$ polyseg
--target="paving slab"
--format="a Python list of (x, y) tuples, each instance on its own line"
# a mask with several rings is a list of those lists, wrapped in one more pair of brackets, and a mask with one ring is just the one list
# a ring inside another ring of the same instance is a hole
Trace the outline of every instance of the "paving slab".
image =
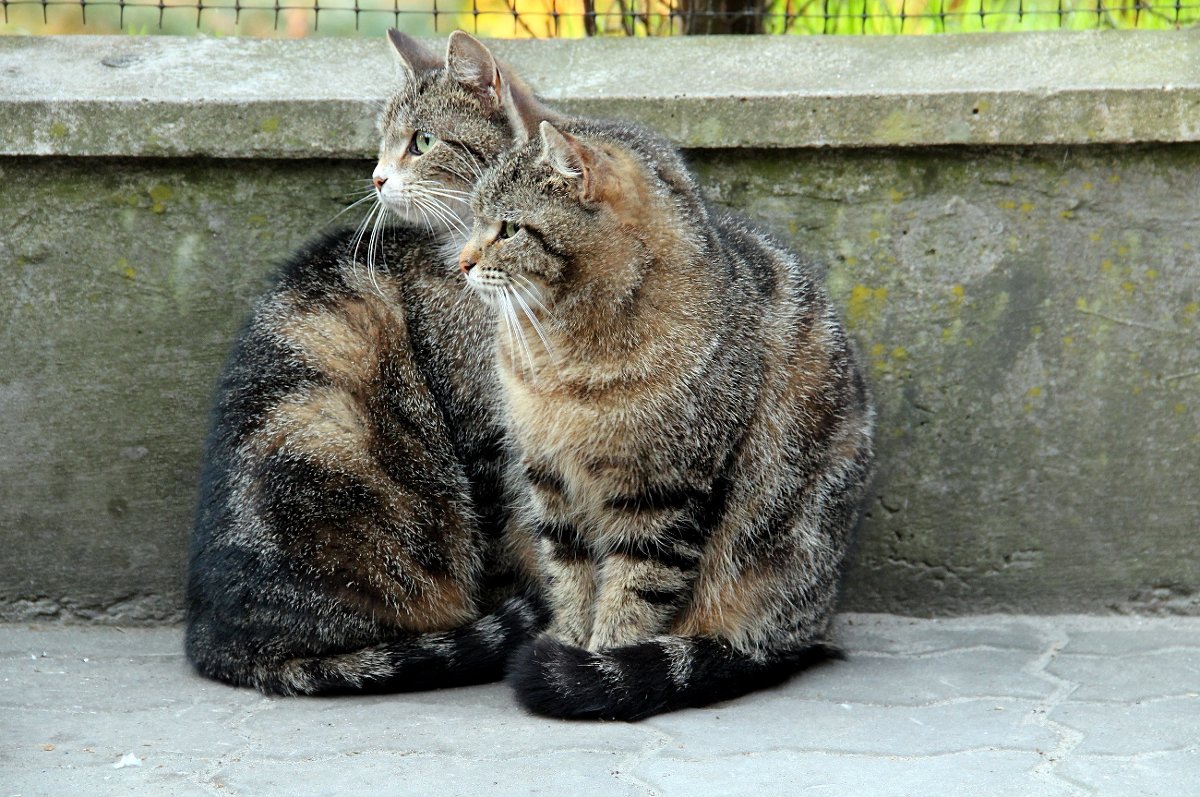
[(809, 794), (920, 797), (933, 794), (1045, 797), (1178, 797), (1200, 793), (1200, 617), (988, 616), (927, 620), (852, 613), (839, 618), (838, 635), (849, 657), (803, 673), (782, 686), (709, 707), (667, 714), (634, 724), (563, 722), (528, 716), (516, 706), (505, 684), (421, 693), (325, 699), (268, 697), (200, 679), (181, 656), (181, 628), (0, 625), (0, 797), (55, 795), (615, 795), (652, 796)]

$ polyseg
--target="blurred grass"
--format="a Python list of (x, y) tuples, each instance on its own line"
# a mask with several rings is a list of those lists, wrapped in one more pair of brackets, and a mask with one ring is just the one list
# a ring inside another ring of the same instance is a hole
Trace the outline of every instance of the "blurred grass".
[[(486, 37), (584, 37), (584, 13), (591, 6), (598, 35), (668, 35), (681, 33), (682, 21), (665, 0), (83, 0), (1, 0), (0, 34), (93, 34), (249, 36), (267, 38), (298, 38), (308, 36), (380, 36), (392, 25), (418, 36), (444, 35), (459, 27)], [(923, 34), (1060, 29), (1172, 29), (1200, 24), (1200, 0), (1142, 3), (1132, 0), (768, 0), (763, 26), (767, 33), (857, 35), (890, 34)]]

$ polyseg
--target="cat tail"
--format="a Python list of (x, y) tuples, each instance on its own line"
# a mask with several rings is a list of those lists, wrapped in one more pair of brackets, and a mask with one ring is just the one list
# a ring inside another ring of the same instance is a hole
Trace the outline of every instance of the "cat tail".
[(289, 659), (280, 666), (261, 672), (254, 685), (264, 692), (280, 694), (326, 695), (413, 691), (478, 684), (500, 680), (515, 649), (526, 642), (544, 626), (547, 619), (539, 600), (527, 596), (510, 598), (493, 613), (451, 630), (418, 634), (343, 653)]
[(740, 651), (720, 640), (707, 637), (658, 636), (634, 644), (592, 652), (543, 634), (515, 655), (508, 674), (520, 703), (531, 712), (552, 717), (635, 721), (662, 712), (703, 705), (739, 696), (752, 691), (780, 683), (797, 671), (826, 660), (845, 657), (840, 649), (822, 642), (784, 653), (752, 654)]

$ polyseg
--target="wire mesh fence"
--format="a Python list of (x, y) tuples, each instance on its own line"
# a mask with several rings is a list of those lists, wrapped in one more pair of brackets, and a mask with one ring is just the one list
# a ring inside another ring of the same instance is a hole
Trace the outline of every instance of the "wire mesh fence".
[(1060, 29), (1175, 29), (1200, 24), (1200, 0), (0, 0), (0, 33), (51, 33), (204, 34), (288, 38), (316, 35), (378, 35), (393, 25), (416, 35), (439, 35), (460, 28), (488, 37), (657, 36), (691, 34), (913, 34)]

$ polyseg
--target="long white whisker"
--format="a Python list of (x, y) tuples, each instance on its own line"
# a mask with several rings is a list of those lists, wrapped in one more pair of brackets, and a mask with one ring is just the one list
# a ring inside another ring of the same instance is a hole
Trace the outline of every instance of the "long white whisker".
[(556, 359), (554, 350), (548, 339), (544, 329), (534, 313), (521, 294), (517, 289), (518, 286), (514, 284), (509, 285), (513, 297), (517, 302), (523, 312), (530, 322), (543, 345), (545, 352), (552, 360)]
[(452, 195), (436, 190), (427, 189), (427, 196), (437, 199), (444, 204), (451, 202), (455, 202), (461, 205), (469, 207), (468, 195)]
[(432, 220), (427, 212), (421, 205), (414, 203), (413, 206), (421, 215), (423, 222), (427, 228), (432, 230), (434, 226)]
[(532, 354), (522, 328), (516, 314), (510, 295), (515, 295), (507, 285), (504, 294), (506, 300), (505, 305), (506, 310), (511, 320), (519, 342), (527, 360), (531, 375), (536, 379), (536, 371)]
[(483, 172), (480, 164), (476, 163), (474, 157), (469, 157), (463, 152), (454, 148), (449, 149), (468, 169), (474, 176), (475, 179), (468, 181), (473, 183), (483, 176)]
[(332, 217), (331, 221), (335, 220), (347, 212), (361, 204), (370, 200), (373, 198), (374, 189), (372, 189), (372, 193), (367, 194), (354, 202), (348, 205)]
[(371, 219), (379, 209), (380, 205), (375, 204), (357, 226), (355, 233), (353, 237), (354, 243), (354, 247), (352, 253), (352, 258), (357, 258), (357, 250), (363, 235)]
[[(441, 199), (435, 194), (431, 194), (426, 197), (431, 204), (435, 204), (444, 210), (449, 214), (461, 225), (465, 224), (458, 213), (453, 210), (445, 200)], [(466, 204), (460, 202), (460, 204)]]
[(432, 212), (436, 212), (438, 218), (449, 224), (450, 223), (447, 219), (447, 214), (453, 216), (448, 207), (434, 197), (424, 193), (417, 196), (417, 201), (423, 204)]
[(352, 270), (356, 280), (358, 276), (358, 251), (367, 228), (371, 221), (377, 214), (381, 215), (382, 203), (377, 203), (366, 215), (358, 227), (353, 238), (354, 241), (351, 254), (351, 260)]
[(471, 192), (453, 188), (441, 182), (427, 179), (415, 181), (414, 185), (417, 185), (428, 188), (435, 192), (440, 192), (449, 195), (461, 197), (467, 197)]
[(368, 275), (371, 282), (377, 293), (380, 297), (385, 297), (385, 295), (376, 279), (375, 270), (375, 264), (376, 256), (382, 253), (382, 249), (380, 243), (382, 226), (381, 228), (381, 222), (383, 218), (382, 213), (377, 218), (372, 230), (368, 251)]
[(455, 189), (450, 189), (440, 184), (431, 182), (431, 185), (423, 189), (432, 195), (463, 201), (470, 197), (470, 192), (462, 191)]
[(461, 219), (443, 202), (434, 197), (427, 194), (420, 194), (419, 201), (425, 204), (427, 208), (436, 215), (448, 228), (455, 229), (464, 234), (469, 234), (469, 230)]
[(519, 287), (523, 288), (523, 293), (527, 299), (531, 301), (534, 305), (549, 317), (553, 318), (553, 315), (543, 302), (541, 298), (541, 292), (531, 280), (523, 275), (516, 274), (512, 276), (519, 281)]
[(445, 197), (456, 201), (465, 202), (463, 198), (470, 195), (464, 193), (454, 192), (452, 193), (444, 188), (440, 183), (435, 183), (431, 181), (423, 181), (413, 185), (421, 196), (432, 198), (436, 197), (440, 198)]
[[(414, 205), (421, 209), (422, 211), (435, 218), (452, 231), (456, 229), (455, 221), (451, 218), (447, 217), (446, 211), (430, 202), (427, 197), (422, 197), (418, 200), (414, 201)], [(434, 226), (430, 224), (431, 230)]]
[[(505, 311), (502, 306), (500, 314), (504, 321), (507, 343), (507, 347), (510, 354), (510, 368), (514, 373), (516, 372), (515, 347), (511, 318), (506, 310)], [(508, 297), (502, 294), (497, 295), (502, 305), (508, 303)], [(497, 296), (495, 293), (491, 295)]]
[(471, 185), (475, 183), (476, 179), (470, 174), (465, 173), (457, 169), (446, 166), (442, 166), (443, 170), (447, 173), (459, 179), (465, 183)]

